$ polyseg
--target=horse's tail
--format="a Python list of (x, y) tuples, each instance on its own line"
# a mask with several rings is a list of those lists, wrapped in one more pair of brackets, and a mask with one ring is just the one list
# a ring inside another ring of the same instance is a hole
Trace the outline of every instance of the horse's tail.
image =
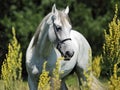
[(108, 90), (96, 77), (92, 74), (91, 73), (92, 82), (91, 83), (90, 90)]

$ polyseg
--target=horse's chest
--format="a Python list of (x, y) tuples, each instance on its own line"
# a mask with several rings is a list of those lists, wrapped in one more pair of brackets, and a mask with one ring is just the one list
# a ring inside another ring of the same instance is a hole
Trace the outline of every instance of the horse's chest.
[(42, 73), (42, 71), (43, 61), (41, 60), (34, 60), (36, 59), (32, 60), (28, 63), (27, 64), (27, 68), (28, 72), (35, 75), (40, 75), (38, 74)]
[[(31, 74), (36, 75), (40, 75), (42, 73), (44, 62), (45, 64), (45, 60), (34, 60), (36, 62), (33, 62), (33, 60), (31, 62), (27, 64), (28, 70)], [(46, 68), (47, 72), (48, 70), (50, 75), (51, 74), (53, 70), (54, 67), (55, 69), (55, 63), (56, 62), (52, 63), (52, 59), (51, 61), (47, 61)]]

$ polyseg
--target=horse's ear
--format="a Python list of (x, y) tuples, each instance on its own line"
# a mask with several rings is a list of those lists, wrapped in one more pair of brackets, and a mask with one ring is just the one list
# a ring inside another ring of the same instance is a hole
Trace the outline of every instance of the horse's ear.
[(52, 13), (55, 14), (57, 13), (56, 5), (54, 4), (52, 8)]
[(64, 12), (67, 14), (69, 13), (69, 6), (67, 6)]

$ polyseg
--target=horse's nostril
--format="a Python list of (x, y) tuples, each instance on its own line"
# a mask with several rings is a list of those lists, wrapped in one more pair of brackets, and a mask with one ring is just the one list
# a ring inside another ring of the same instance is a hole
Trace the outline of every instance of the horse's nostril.
[(74, 52), (66, 51), (66, 55), (69, 57), (72, 57), (74, 54)]

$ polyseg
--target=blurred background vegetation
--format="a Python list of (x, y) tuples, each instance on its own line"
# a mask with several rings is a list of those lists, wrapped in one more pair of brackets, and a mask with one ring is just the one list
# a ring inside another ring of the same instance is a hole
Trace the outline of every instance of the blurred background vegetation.
[[(114, 15), (115, 4), (117, 3), (120, 4), (120, 1), (118, 0), (0, 0), (0, 64), (1, 66), (7, 52), (7, 47), (12, 37), (11, 31), (13, 26), (14, 28), (15, 26), (16, 30), (17, 38), (21, 45), (23, 54), (23, 75), (26, 79), (27, 73), (26, 75), (25, 62), (25, 53), (28, 45), (36, 29), (40, 22), (43, 18), (46, 15), (50, 12), (53, 5), (55, 3), (58, 9), (60, 9), (65, 8), (68, 4), (70, 8), (70, 12), (69, 15), (72, 23), (73, 29), (77, 30), (85, 36), (90, 44), (92, 48), (93, 56), (100, 55), (98, 54), (102, 53), (102, 48), (104, 40), (104, 29), (107, 29), (108, 27), (108, 21), (109, 23), (112, 19)], [(119, 5), (118, 5), (119, 11), (120, 9)]]

